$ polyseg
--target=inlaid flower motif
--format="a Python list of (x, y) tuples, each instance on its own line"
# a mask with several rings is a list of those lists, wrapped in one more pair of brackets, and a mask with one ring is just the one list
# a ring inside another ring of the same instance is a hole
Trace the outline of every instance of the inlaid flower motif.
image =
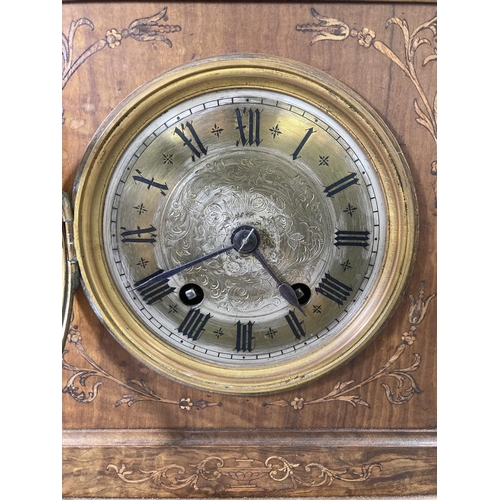
[(82, 338), (77, 325), (73, 325), (70, 330), (68, 334), (68, 341), (73, 344), (76, 344), (81, 342)]
[(105, 37), (106, 41), (108, 45), (112, 49), (117, 47), (121, 44), (122, 36), (115, 28), (114, 28), (107, 31)]
[(315, 42), (324, 40), (341, 41), (345, 39), (349, 36), (349, 26), (339, 19), (327, 17), (322, 15), (313, 8), (311, 10), (312, 15), (317, 19), (318, 23), (310, 23), (298, 25), (296, 27), (297, 31), (310, 32), (316, 33), (315, 37), (311, 40), (311, 44), (315, 43)]
[(375, 38), (375, 32), (367, 28), (364, 28), (357, 34), (359, 46), (360, 45), (364, 47), (369, 48), (373, 42)]
[(136, 41), (160, 41), (165, 43), (170, 47), (172, 47), (172, 43), (167, 36), (167, 34), (178, 32), (182, 30), (181, 26), (166, 24), (168, 19), (167, 12), (167, 7), (154, 16), (138, 19), (131, 23), (125, 33)]
[(304, 398), (300, 397), (302, 398), (295, 397), (291, 403), (291, 406), (296, 410), (300, 410), (304, 408)]
[(183, 398), (179, 401), (179, 405), (180, 409), (189, 411), (193, 407), (193, 403), (190, 398)]
[(417, 325), (424, 319), (429, 303), (436, 295), (435, 293), (431, 295), (424, 299), (425, 291), (425, 282), (421, 281), (419, 288), (419, 294), (417, 298), (410, 294), (409, 296), (411, 304), (409, 314), (409, 322), (413, 325)]
[(416, 333), (415, 335), (416, 328), (415, 326), (411, 326), (409, 331), (408, 332), (404, 332), (401, 338), (403, 342), (407, 345), (412, 346), (416, 339)]

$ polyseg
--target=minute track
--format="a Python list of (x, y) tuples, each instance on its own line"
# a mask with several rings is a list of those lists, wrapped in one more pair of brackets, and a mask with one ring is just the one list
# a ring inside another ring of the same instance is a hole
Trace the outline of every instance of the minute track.
[[(281, 297), (281, 300), (284, 300), (286, 305), (293, 306), (292, 311), (296, 310), (293, 314), (289, 313), (287, 308), (280, 313), (282, 318), (279, 329), (293, 333), (293, 337), (297, 343), (291, 351), (295, 351), (305, 340), (303, 332), (308, 331), (311, 327), (308, 320), (304, 324), (304, 319), (307, 319), (309, 315), (306, 309), (310, 306), (307, 304), (303, 305), (298, 302), (296, 292), (288, 282), (278, 277), (277, 272), (284, 272), (278, 261), (268, 261), (269, 257), (267, 244), (269, 246), (268, 233), (268, 229), (265, 222), (259, 221), (258, 227), (258, 231), (262, 230), (265, 235), (262, 250), (255, 248), (255, 249), (243, 252), (239, 252), (241, 246), (247, 246), (249, 243), (249, 238), (252, 237), (252, 229), (247, 232), (245, 237), (239, 240), (237, 244), (232, 240), (230, 245), (224, 245), (224, 243), (221, 239), (222, 246), (220, 243), (212, 243), (216, 240), (212, 238), (212, 234), (215, 236), (218, 233), (211, 233), (206, 233), (204, 239), (200, 241), (201, 245), (199, 249), (194, 251), (190, 250), (190, 254), (201, 254), (201, 248), (206, 245), (209, 247), (220, 246), (221, 248), (209, 252), (194, 259), (180, 259), (181, 263), (170, 268), (158, 265), (158, 269), (153, 273), (148, 276), (144, 277), (144, 275), (134, 281), (133, 291), (137, 292), (144, 302), (146, 307), (151, 307), (155, 306), (161, 309), (161, 303), (165, 302), (165, 306), (175, 303), (178, 299), (179, 290), (181, 289), (184, 283), (191, 282), (197, 286), (199, 285), (203, 288), (204, 296), (203, 301), (198, 307), (203, 313), (200, 314), (210, 315), (210, 324), (217, 326), (219, 325), (224, 326), (224, 331), (230, 331), (229, 324), (224, 323), (220, 323), (220, 311), (214, 309), (214, 305), (212, 304), (211, 289), (202, 284), (206, 281), (206, 277), (199, 283), (196, 273), (202, 272), (204, 275), (210, 272), (210, 270), (220, 268), (222, 272), (222, 266), (230, 266), (228, 267), (224, 267), (223, 278), (225, 280), (226, 276), (230, 277), (232, 273), (226, 274), (228, 269), (229, 270), (236, 266), (240, 266), (244, 264), (245, 268), (251, 265), (252, 259), (256, 260), (257, 264), (251, 266), (255, 267), (255, 271), (261, 275), (262, 271), (268, 275), (276, 285), (278, 293), (273, 296)], [(200, 188), (203, 190), (207, 184), (206, 182), (201, 183), (203, 177), (201, 174), (217, 165), (217, 163), (212, 163), (210, 153), (214, 148), (212, 142), (216, 140), (219, 147), (227, 141), (234, 141), (231, 146), (235, 152), (230, 154), (228, 158), (224, 158), (221, 163), (220, 174), (224, 176), (229, 170), (227, 165), (232, 165), (235, 161), (230, 159), (237, 151), (243, 151), (243, 147), (250, 148), (253, 140), (253, 151), (259, 151), (262, 146), (261, 143), (259, 148), (256, 148), (257, 143), (255, 141), (259, 139), (260, 132), (264, 129), (275, 127), (277, 123), (280, 123), (280, 131), (284, 129), (285, 133), (289, 133), (283, 124), (286, 123), (282, 115), (284, 106), (279, 104), (278, 100), (272, 100), (272, 109), (267, 99), (254, 99), (254, 101), (258, 100), (260, 104), (257, 104), (259, 112), (257, 115), (256, 111), (257, 109), (255, 104), (247, 101), (246, 99), (233, 98), (230, 104), (220, 99), (216, 106), (206, 103), (202, 103), (202, 106), (199, 106), (195, 109), (203, 109), (203, 112), (210, 114), (216, 109), (227, 110), (221, 116), (217, 115), (217, 119), (213, 119), (208, 122), (209, 126), (204, 126), (202, 121), (200, 119), (200, 112), (191, 110), (188, 114), (190, 116), (185, 121), (181, 120), (172, 125), (165, 127), (163, 133), (157, 132), (162, 129), (162, 126), (156, 126), (154, 135), (151, 135), (149, 139), (143, 141), (142, 144), (148, 144), (148, 147), (140, 152), (140, 164), (134, 164), (134, 168), (136, 172), (139, 171), (142, 178), (150, 181), (146, 182), (140, 181), (146, 188), (143, 192), (153, 192), (149, 189), (157, 186), (153, 185), (157, 176), (153, 170), (149, 167), (144, 166), (149, 156), (148, 150), (155, 144), (155, 141), (162, 141), (168, 137), (169, 130), (175, 128), (174, 140), (176, 135), (177, 137), (178, 144), (185, 149), (187, 155), (184, 153), (187, 160), (192, 164), (193, 158), (198, 162), (203, 161), (203, 163), (199, 163), (193, 172), (196, 174), (193, 179), (200, 177)], [(300, 116), (300, 119), (304, 121), (300, 127), (302, 131), (302, 138), (298, 144), (295, 142), (292, 149), (294, 152), (291, 159), (286, 162), (288, 163), (294, 158), (293, 162), (297, 162), (298, 170), (294, 167), (293, 171), (288, 164), (286, 168), (290, 171), (290, 186), (294, 186), (295, 194), (290, 198), (295, 203), (308, 191), (303, 191), (304, 182), (299, 170), (304, 168), (304, 162), (307, 162), (308, 165), (317, 164), (317, 156), (313, 156), (310, 163), (309, 157), (311, 154), (315, 155), (314, 151), (317, 149), (316, 143), (319, 139), (320, 143), (330, 136), (330, 134), (327, 130), (329, 128), (316, 118), (313, 121), (310, 113), (304, 110), (300, 110), (298, 106), (292, 106), (289, 112), (293, 115)], [(345, 193), (349, 192), (350, 199), (357, 200), (355, 204), (362, 207), (366, 204), (363, 199), (369, 199), (370, 195), (364, 195), (364, 186), (367, 184), (364, 178), (367, 174), (362, 174), (357, 170), (359, 165), (361, 164), (360, 155), (353, 155), (356, 159), (351, 164), (350, 170), (343, 175), (339, 175), (338, 180), (332, 183), (330, 174), (328, 174), (329, 162), (319, 162), (318, 169), (315, 175), (324, 175), (326, 180), (330, 176), (330, 182), (323, 182), (323, 187), (320, 189), (325, 192), (324, 198), (325, 202), (324, 203), (325, 209), (332, 211), (330, 218), (331, 222), (340, 216), (333, 215), (339, 210), (339, 214), (344, 207), (342, 200), (336, 201), (337, 197), (343, 196)], [(244, 359), (248, 361), (261, 359), (263, 355), (268, 356), (262, 349), (268, 349), (267, 345), (270, 339), (264, 344), (260, 343), (248, 345), (245, 351), (241, 347), (243, 345), (241, 339), (239, 344), (236, 343), (236, 336), (231, 343), (231, 335), (226, 335), (218, 339), (217, 345), (217, 349), (214, 348), (216, 344), (211, 340), (212, 336), (202, 335), (192, 335), (192, 339), (183, 334), (186, 339), (193, 341), (193, 337), (196, 338), (196, 346), (191, 347), (196, 351), (203, 349), (204, 355), (211, 356), (210, 353), (226, 349), (234, 349), (235, 344), (241, 346), (231, 355), (231, 359), (235, 360), (240, 359)], [(369, 245), (369, 233), (365, 233), (364, 231), (347, 229), (338, 229), (336, 232), (332, 226), (331, 231), (330, 243), (333, 247), (337, 246), (340, 250), (343, 247), (361, 246), (363, 248)], [(256, 162), (264, 161), (269, 154), (267, 149), (263, 148), (260, 153), (256, 156), (257, 153), (254, 153), (252, 158), (246, 167), (239, 167), (242, 173), (248, 176), (250, 183), (245, 180), (242, 185), (243, 176), (238, 181), (242, 187), (247, 185), (252, 186), (253, 180), (255, 175), (255, 182), (260, 182), (258, 171), (267, 172), (271, 170), (263, 165), (263, 170), (256, 170)], [(350, 299), (351, 295), (343, 290), (342, 300), (329, 289), (330, 283), (321, 282), (321, 276), (319, 276), (314, 280), (320, 285), (316, 285), (316, 289), (321, 291), (320, 296), (323, 296), (330, 301), (333, 301), (332, 296), (344, 303), (344, 307)], [(175, 175), (176, 170), (178, 170), (179, 153), (176, 153), (174, 142), (170, 142), (163, 144), (160, 150), (169, 152), (169, 155), (172, 154), (177, 158), (176, 162), (169, 166), (169, 175)], [(164, 192), (166, 195), (161, 194), (159, 189), (155, 191), (162, 195), (156, 199), (160, 201), (165, 198), (165, 204), (170, 205), (177, 196), (179, 190), (177, 186), (170, 181), (169, 190)], [(264, 195), (265, 191), (259, 192), (265, 184), (260, 187), (249, 187), (241, 191), (244, 196), (254, 197), (254, 193), (259, 193), (258, 196), (261, 197)], [(320, 269), (324, 269), (325, 271), (330, 268), (332, 264), (331, 257), (322, 257)], [(322, 317), (329, 322), (325, 324), (325, 331), (331, 329), (329, 325), (331, 321), (335, 319), (331, 312), (326, 315), (324, 311)], [(367, 262), (359, 269), (359, 274), (365, 275), (367, 270), (371, 269), (368, 265), (369, 261), (363, 256), (363, 262)], [(165, 244), (165, 235), (157, 235), (158, 242), (154, 245), (160, 245), (160, 251), (163, 253), (161, 249)], [(293, 238), (298, 237), (298, 245), (302, 245), (301, 241), (303, 241), (304, 236), (295, 229), (295, 233), (290, 233)], [(276, 338), (270, 343), (283, 343), (286, 336), (282, 333), (274, 337)], [(173, 319), (159, 319), (161, 324), (169, 325), (176, 315), (172, 316), (169, 314), (164, 317)], [(150, 219), (153, 227), (165, 227), (165, 223), (156, 219)], [(217, 135), (213, 134), (214, 126), (214, 122), (222, 129), (224, 129), (224, 133)], [(308, 281), (301, 277), (300, 269), (297, 277), (292, 278), (291, 284), (301, 281)], [(284, 149), (286, 151), (286, 144), (289, 144), (293, 140), (291, 135), (286, 143), (281, 143), (279, 147)], [(266, 288), (262, 285), (255, 287), (256, 293), (264, 292)], [(269, 314), (277, 314), (281, 309), (269, 308)], [(289, 243), (285, 243), (291, 250), (296, 243), (293, 243), (294, 239), (291, 239)], [(274, 116), (272, 115), (268, 117), (270, 109), (276, 110), (279, 114)], [(156, 260), (154, 256), (147, 254), (146, 256), (146, 260)], [(183, 323), (186, 316), (176, 319), (179, 324)], [(282, 356), (288, 356), (290, 351), (284, 348)], [(189, 198), (195, 201), (195, 205), (202, 198), (194, 197)], [(240, 320), (240, 325), (244, 325), (248, 323), (248, 319)], [(341, 149), (345, 149), (343, 144), (335, 138), (335, 142), (338, 142)], [(262, 326), (260, 321), (256, 323), (252, 319), (252, 323), (259, 324), (259, 329), (262, 328), (265, 323), (265, 321)], [(232, 128), (228, 120), (233, 118), (234, 122), (234, 127)], [(167, 326), (168, 330), (177, 329), (175, 325)], [(359, 258), (353, 262), (356, 262), (356, 270), (361, 265), (358, 262)], [(145, 202), (139, 200), (134, 204), (137, 206)], [(155, 311), (151, 310), (153, 317), (159, 317)], [(157, 254), (159, 250), (158, 246), (155, 246), (154, 254)], [(142, 216), (149, 214), (148, 216), (155, 215), (145, 211)], [(257, 226), (248, 225), (248, 227), (252, 228), (252, 226), (257, 233)], [(236, 215), (234, 222), (236, 224), (240, 215)], [(170, 224), (167, 220), (166, 226), (168, 232), (169, 230)], [(199, 155), (196, 155), (190, 145), (195, 148)], [(164, 154), (163, 153), (160, 159), (163, 165)], [(311, 289), (314, 289), (314, 284), (310, 282)], [(218, 177), (214, 177), (209, 182), (213, 182)], [(311, 121), (313, 122), (313, 127), (307, 123)], [(322, 237), (323, 239), (328, 238), (325, 233)], [(280, 136), (280, 142), (285, 136), (287, 135)], [(233, 336), (238, 334), (233, 329)], [(178, 114), (181, 115), (186, 116), (186, 112)], [(331, 128), (331, 133), (335, 136), (336, 135)], [(310, 227), (312, 228), (314, 223), (311, 221)], [(276, 244), (278, 240), (274, 240), (272, 244)], [(281, 350), (277, 351), (273, 348), (273, 352), (281, 352)], [(279, 183), (285, 186), (286, 183), (281, 182)], [(162, 229), (161, 233), (165, 233), (165, 229)], [(175, 339), (176, 337), (169, 336), (169, 338)], [(331, 157), (331, 151), (327, 154)], [(217, 201), (217, 205), (221, 203), (221, 201)], [(228, 132), (233, 130), (232, 135)], [(362, 190), (358, 193), (357, 189), (361, 189)], [(122, 201), (119, 205), (124, 206)], [(203, 144), (203, 149), (199, 146)], [(366, 198), (360, 198), (360, 196), (364, 196)], [(147, 210), (151, 210), (149, 205)], [(225, 234), (227, 234), (227, 229), (225, 229)], [(233, 321), (233, 325), (238, 323)], [(254, 333), (253, 338), (257, 338)], [(245, 353), (245, 358), (241, 357)], [(271, 312), (275, 309), (276, 313)], [(252, 327), (255, 331), (256, 326)], [(356, 189), (356, 191), (351, 191), (352, 189)], [(333, 205), (327, 205), (333, 202)], [(290, 209), (294, 211), (295, 207)], [(259, 270), (259, 265), (261, 266), (261, 270)], [(266, 127), (269, 123), (270, 127)], [(206, 160), (202, 159), (206, 156)], [(364, 165), (362, 165), (364, 173)], [(224, 210), (228, 210), (227, 206)], [(244, 326), (240, 326), (241, 330)], [(240, 337), (244, 334), (240, 333)], [(254, 360), (254, 352), (256, 357)], [(189, 165), (189, 162), (184, 165)], [(237, 170), (234, 170), (236, 175)], [(236, 196), (236, 193), (231, 196)], [(267, 118), (269, 121), (265, 122)], [(234, 234), (235, 229), (232, 230)], [(171, 236), (168, 237), (170, 241)], [(274, 269), (276, 265), (276, 272)], [(299, 320), (300, 315), (302, 318)], [(123, 214), (123, 211), (119, 212)], [(217, 356), (220, 357), (219, 353)], [(314, 328), (312, 332), (314, 333)]]

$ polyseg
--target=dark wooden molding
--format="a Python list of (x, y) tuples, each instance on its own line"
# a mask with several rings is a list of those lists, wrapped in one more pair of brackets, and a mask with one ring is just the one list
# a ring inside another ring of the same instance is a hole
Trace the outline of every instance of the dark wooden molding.
[(62, 436), (62, 448), (121, 447), (158, 447), (181, 446), (201, 448), (206, 447), (223, 448), (260, 447), (267, 446), (279, 448), (300, 447), (338, 448), (345, 447), (382, 448), (411, 448), (416, 447), (435, 448), (437, 444), (437, 434), (435, 430), (403, 429), (399, 430), (383, 429), (360, 430), (354, 429), (310, 429), (306, 430), (258, 429), (222, 429), (218, 430), (208, 429), (192, 429), (186, 430), (169, 429), (64, 429)]
[[(337, 0), (337, 3), (368, 3), (372, 4), (376, 3), (387, 4), (423, 4), (436, 5), (438, 0), (375, 0), (377, 1), (369, 0)], [(149, 0), (119, 0), (119, 2), (115, 0), (62, 0), (62, 4), (74, 4), (83, 3), (88, 4), (95, 3), (151, 3)], [(206, 0), (204, 3), (269, 3), (269, 0), (255, 0), (252, 2), (247, 2), (244, 0)], [(304, 3), (303, 0), (274, 0), (274, 3)], [(317, 0), (314, 4), (331, 3), (330, 0)], [(184, 0), (171, 0), (167, 3), (170, 4), (180, 3)]]

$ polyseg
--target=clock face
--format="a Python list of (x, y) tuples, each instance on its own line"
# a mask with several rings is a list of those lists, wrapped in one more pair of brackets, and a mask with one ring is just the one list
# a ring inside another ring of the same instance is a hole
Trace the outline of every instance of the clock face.
[[(388, 314), (401, 283), (387, 281), (402, 264), (392, 257), (395, 248), (404, 250), (410, 230), (390, 229), (400, 213), (393, 209), (399, 202), (383, 168), (395, 168), (392, 156), (386, 167), (367, 132), (366, 140), (340, 106), (338, 113), (320, 97), (296, 83), (297, 72), (287, 85), (263, 83), (261, 66), (240, 81), (235, 75), (246, 60), (237, 62), (233, 77), (211, 84), (209, 74), (196, 92), (168, 90), (168, 86), (148, 86), (109, 119), (87, 153), (81, 177), (85, 181), (92, 171), (100, 179), (90, 183), (85, 200), (98, 202), (75, 218), (98, 244), (100, 254), (89, 258), (86, 288), (92, 304), (112, 333), (136, 355), (162, 373), (189, 384), (216, 391), (254, 393), (269, 392), (296, 385), (316, 377), (349, 358), (373, 336)], [(405, 273), (409, 271), (412, 251), (403, 252)], [(192, 70), (178, 81), (193, 82)], [(209, 70), (218, 70), (217, 61), (207, 65)], [(412, 197), (399, 188), (405, 199)], [(397, 167), (406, 174), (405, 164)]]
[[(166, 343), (201, 360), (234, 367), (272, 364), (316, 348), (336, 335), (357, 311), (370, 291), (381, 266), (385, 236), (385, 211), (382, 193), (375, 172), (359, 145), (338, 122), (301, 100), (277, 92), (239, 89), (231, 89), (190, 99), (163, 114), (143, 129), (118, 161), (106, 197), (103, 223), (105, 251), (116, 287), (146, 326)], [(279, 292), (280, 282), (288, 284), (297, 298), (291, 302)], [(183, 266), (222, 249), (229, 249), (198, 264)], [(246, 250), (242, 242), (249, 236)]]

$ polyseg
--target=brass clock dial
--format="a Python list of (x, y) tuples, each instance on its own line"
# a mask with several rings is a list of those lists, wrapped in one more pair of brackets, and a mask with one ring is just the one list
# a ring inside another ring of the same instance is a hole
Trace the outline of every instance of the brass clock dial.
[(340, 84), (310, 68), (277, 58), (235, 56), (197, 62), (171, 71), (140, 88), (114, 111), (96, 134), (86, 154), (75, 187), (75, 239), (84, 286), (94, 308), (113, 335), (138, 358), (166, 376), (208, 390), (231, 393), (258, 394), (287, 389), (314, 379), (351, 358), (378, 332), (400, 299), (411, 269), (416, 241), (416, 207), (411, 177), (401, 152), (386, 126), (360, 98)]

